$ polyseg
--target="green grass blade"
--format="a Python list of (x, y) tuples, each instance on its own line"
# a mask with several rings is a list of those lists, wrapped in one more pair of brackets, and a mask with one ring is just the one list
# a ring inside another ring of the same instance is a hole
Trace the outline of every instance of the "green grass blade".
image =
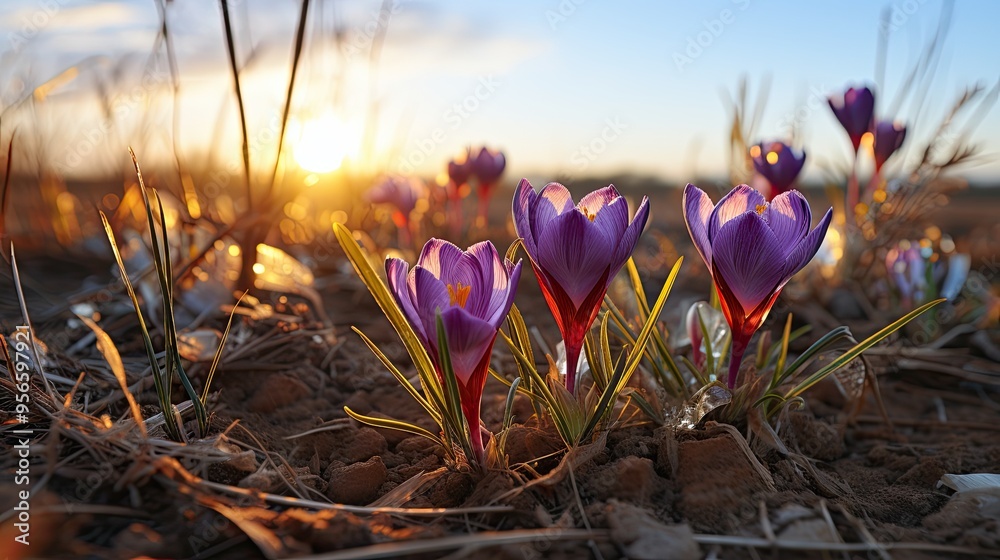
[(502, 331), (499, 331), (500, 335), (504, 340), (515, 359), (523, 368), (523, 378), (530, 382), (530, 389), (522, 388), (521, 391), (528, 395), (533, 395), (541, 398), (541, 403), (548, 407), (551, 403), (555, 402), (554, 398), (546, 382), (533, 363), (529, 362), (526, 356), (515, 346), (515, 342)]
[(711, 341), (711, 333), (709, 333), (707, 326), (700, 312), (696, 311), (700, 330), (702, 334), (702, 343), (705, 347), (705, 358), (706, 358), (709, 371), (714, 373), (717, 371), (715, 361), (714, 353)]
[(237, 309), (248, 292), (244, 291), (238, 299), (229, 316), (226, 327), (222, 334), (219, 345), (207, 374), (201, 398), (202, 405), (206, 407), (209, 391), (216, 371), (218, 366), (230, 332)]
[(610, 382), (610, 375), (614, 370), (614, 366), (612, 360), (609, 336), (609, 324), (610, 314), (606, 311), (602, 318), (599, 333), (600, 346), (601, 352), (599, 360), (601, 365), (602, 372), (604, 373), (604, 386), (599, 389), (603, 391)]
[(650, 313), (650, 309), (648, 303), (638, 270), (632, 257), (626, 261), (626, 269), (635, 295), (641, 322), (645, 322)]
[(505, 254), (505, 259), (514, 262), (517, 254), (518, 250), (524, 247), (523, 243), (523, 239), (519, 237), (512, 242)]
[(116, 242), (113, 230), (106, 216), (103, 211), (99, 211), (100, 216), (121, 276), (124, 285), (134, 308), (140, 328), (140, 332), (150, 366), (159, 403), (160, 409), (164, 416), (165, 428), (170, 438), (176, 441), (181, 441), (180, 431), (171, 412), (169, 394), (165, 386), (171, 381), (163, 379), (158, 360), (133, 286), (128, 275)]
[[(174, 292), (171, 260), (165, 215), (160, 197), (154, 188), (152, 193), (158, 209), (162, 250), (162, 261), (156, 269), (163, 299), (165, 346), (168, 366), (166, 370), (169, 376), (173, 365), (176, 370), (179, 379), (192, 404), (199, 428), (199, 433), (203, 438), (208, 433), (208, 413), (184, 368), (179, 349), (174, 311)], [(139, 179), (140, 188), (143, 192), (143, 199), (147, 206), (147, 212), (150, 222), (150, 237), (155, 240), (157, 234), (152, 222), (153, 217), (149, 199), (143, 183), (137, 162), (133, 159)], [(154, 261), (158, 258), (154, 255)]]
[(396, 331), (413, 361), (427, 399), (443, 412), (445, 405), (444, 392), (430, 358), (413, 329), (396, 304), (395, 299), (379, 275), (372, 267), (363, 251), (352, 235), (349, 229), (338, 223), (334, 223), (333, 229), (340, 245), (362, 280)]
[(784, 370), (787, 358), (788, 349), (790, 338), (793, 315), (789, 312), (785, 325), (781, 342), (780, 351), (773, 375), (776, 377), (780, 377)]
[(646, 345), (678, 275), (684, 257), (680, 257), (675, 264), (664, 283), (660, 293), (649, 315), (636, 339), (635, 345), (629, 352), (620, 375), (616, 375), (616, 377), (604, 392), (597, 406), (593, 412), (582, 432), (580, 442), (590, 437), (600, 421), (611, 409), (633, 373), (638, 366), (646, 350)]
[(447, 410), (445, 426), (446, 430), (451, 430), (454, 438), (459, 442), (470, 464), (476, 460), (476, 456), (473, 452), (469, 436), (472, 429), (480, 429), (478, 422), (473, 426), (472, 419), (466, 420), (461, 407), (461, 398), (457, 378), (452, 366), (447, 335), (440, 312), (436, 312), (436, 323), (438, 342), (438, 351), (444, 383)]
[(107, 362), (127, 401), (131, 413), (143, 439), (147, 437), (146, 425), (143, 419), (141, 411), (134, 397), (129, 389), (121, 356), (109, 335), (90, 318), (82, 315), (76, 315), (95, 335), (97, 348)]
[(505, 408), (502, 426), (503, 431), (509, 429), (513, 422), (513, 411), (514, 403), (517, 393), (518, 387), (520, 383), (520, 378), (516, 378), (512, 383), (508, 392), (505, 404)]
[(417, 425), (402, 421), (363, 415), (352, 410), (345, 405), (344, 410), (349, 416), (362, 423), (378, 428), (383, 428), (406, 432), (416, 435), (422, 436), (446, 448), (449, 452), (445, 443), (441, 438), (427, 430)]
[(925, 304), (910, 312), (853, 347), (826, 366), (810, 376), (798, 385), (785, 394), (785, 400), (797, 397), (827, 376), (847, 364), (852, 360), (923, 313), (946, 300), (942, 298)]
[(637, 390), (630, 388), (626, 388), (622, 393), (623, 396), (633, 401), (640, 410), (652, 421), (658, 425), (664, 425), (664, 420), (651, 403)]
[(686, 366), (698, 382), (699, 387), (703, 387), (709, 384), (710, 382), (707, 377), (705, 377), (702, 371), (698, 369), (696, 365), (692, 363), (690, 359), (686, 356), (681, 356), (681, 359)]
[(423, 397), (420, 393), (398, 369), (386, 355), (361, 331), (356, 327), (352, 327), (353, 331), (358, 334), (367, 347), (373, 352), (380, 361), (404, 388), (432, 418), (443, 430), (441, 414), (434, 406)]
[(772, 385), (768, 388), (773, 389), (779, 386), (789, 379), (794, 377), (810, 360), (831, 345), (843, 339), (851, 337), (849, 328), (845, 326), (841, 326), (832, 330), (811, 345), (807, 350), (797, 357), (795, 361), (779, 376), (772, 378)]

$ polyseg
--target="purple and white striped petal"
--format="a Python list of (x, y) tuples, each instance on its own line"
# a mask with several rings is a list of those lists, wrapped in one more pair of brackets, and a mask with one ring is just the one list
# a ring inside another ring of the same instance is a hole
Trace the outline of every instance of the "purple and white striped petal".
[(535, 260), (539, 266), (546, 271), (552, 281), (560, 285), (578, 309), (610, 265), (610, 257), (617, 248), (617, 239), (613, 239), (605, 230), (593, 226), (592, 222), (580, 212), (572, 211), (561, 215), (549, 222), (544, 232)]
[(699, 188), (692, 184), (688, 184), (683, 192), (682, 211), (687, 228), (696, 248), (707, 266), (711, 271), (712, 253), (712, 246), (708, 236), (708, 224), (715, 207), (709, 196)]
[(755, 211), (759, 208), (765, 208), (766, 200), (762, 194), (747, 185), (743, 184), (737, 186), (719, 201), (715, 207), (708, 221), (708, 240), (715, 247), (715, 237), (723, 225), (748, 211)]
[(452, 307), (441, 312), (442, 321), (448, 340), (449, 353), (453, 369), (458, 379), (463, 385), (468, 383), (476, 368), (483, 359), (485, 353), (490, 347), (497, 334), (496, 327), (460, 307)]
[(817, 226), (798, 242), (795, 246), (786, 256), (785, 271), (785, 282), (808, 264), (818, 251), (825, 237), (833, 216), (832, 209), (829, 209), (822, 218)]
[(787, 279), (785, 261), (782, 247), (775, 235), (757, 212), (746, 212), (725, 223), (716, 235), (713, 245), (713, 264), (723, 278), (715, 280), (724, 282), (738, 300), (745, 313), (751, 311), (773, 294)]
[(806, 234), (809, 230), (812, 217), (810, 207), (807, 200), (798, 191), (792, 190), (780, 194), (773, 198), (761, 215), (764, 220), (776, 236), (787, 255)]
[(574, 208), (573, 200), (569, 190), (559, 183), (549, 183), (542, 189), (532, 201), (529, 211), (529, 226), (537, 247), (542, 240), (541, 234), (552, 220)]
[(649, 212), (649, 203), (648, 198), (644, 196), (632, 220), (622, 234), (614, 255), (611, 266), (611, 269), (614, 273), (622, 268), (634, 250), (647, 221)]

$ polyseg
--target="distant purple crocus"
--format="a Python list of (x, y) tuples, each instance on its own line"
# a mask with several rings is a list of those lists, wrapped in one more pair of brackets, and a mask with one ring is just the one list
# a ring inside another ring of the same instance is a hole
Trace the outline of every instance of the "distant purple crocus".
[(470, 160), (473, 175), (477, 180), (477, 193), (479, 201), (479, 219), (485, 224), (490, 200), (495, 187), (506, 166), (505, 156), (502, 152), (490, 150), (483, 146), (478, 153)]
[(597, 315), (610, 282), (631, 255), (648, 217), (648, 198), (644, 197), (630, 222), (627, 200), (611, 185), (584, 196), (576, 206), (569, 191), (561, 184), (549, 183), (537, 193), (525, 178), (518, 183), (513, 202), (513, 216), (517, 234), (522, 239), (543, 294), (561, 332), (566, 350), (566, 388), (574, 392), (577, 368), (584, 339)]
[(851, 87), (839, 98), (829, 97), (828, 102), (835, 115), (849, 136), (856, 153), (860, 147), (862, 136), (871, 128), (874, 108), (874, 93), (867, 87), (857, 88)]
[(804, 151), (797, 151), (780, 141), (762, 143), (752, 147), (750, 152), (755, 170), (766, 178), (771, 188), (771, 198), (787, 191), (795, 181), (804, 166), (806, 155)]
[(521, 271), (521, 261), (515, 264), (500, 257), (492, 242), (480, 242), (463, 251), (449, 242), (432, 238), (424, 246), (415, 266), (411, 269), (406, 261), (396, 258), (387, 259), (385, 264), (388, 282), (396, 301), (427, 351), (438, 372), (443, 379), (437, 333), (436, 318), (439, 312), (448, 340), (449, 354), (460, 392), (461, 406), (469, 428), (472, 445), (481, 464), (485, 459), (480, 419), (481, 397), (488, 373), (491, 353), (498, 329), (510, 310)]
[(874, 139), (873, 148), (876, 174), (878, 173), (887, 160), (901, 147), (905, 139), (907, 129), (904, 124), (892, 121), (882, 120), (877, 123), (874, 128)]
[(458, 157), (449, 161), (447, 168), (448, 176), (451, 184), (449, 186), (449, 197), (454, 199), (463, 186), (467, 185), (473, 173), (471, 150), (467, 148), (463, 156)]
[(419, 179), (405, 177), (397, 175), (388, 175), (379, 180), (364, 196), (369, 202), (377, 204), (387, 204), (394, 208), (393, 219), (398, 227), (405, 227), (408, 223), (410, 214), (414, 209), (418, 201), (425, 193), (425, 186)]
[(692, 240), (712, 274), (723, 312), (730, 325), (733, 339), (728, 386), (734, 389), (742, 359), (752, 337), (764, 321), (782, 289), (791, 277), (805, 266), (817, 252), (824, 238), (832, 217), (832, 209), (828, 210), (818, 225), (810, 231), (812, 215), (807, 200), (797, 191), (793, 190), (780, 194), (769, 202), (757, 191), (745, 185), (738, 185), (715, 205), (706, 193), (694, 185), (688, 184), (683, 194), (683, 213)]
[(495, 185), (505, 169), (506, 163), (505, 155), (502, 152), (490, 150), (486, 147), (482, 147), (478, 153), (471, 160), (472, 174), (477, 178), (481, 190), (486, 186), (487, 189)]
[(891, 282), (899, 293), (902, 306), (907, 309), (913, 306), (914, 302), (921, 302), (927, 283), (927, 263), (922, 254), (918, 244), (904, 240), (895, 247), (889, 250), (886, 259), (886, 266)]

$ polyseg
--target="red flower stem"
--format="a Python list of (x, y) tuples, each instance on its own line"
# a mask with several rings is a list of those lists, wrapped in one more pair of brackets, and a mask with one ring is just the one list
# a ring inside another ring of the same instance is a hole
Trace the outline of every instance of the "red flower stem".
[(741, 364), (750, 340), (752, 333), (748, 336), (744, 337), (741, 333), (735, 332), (734, 333), (731, 349), (731, 356), (727, 380), (727, 385), (730, 390), (735, 389)]
[(451, 197), (449, 200), (448, 210), (451, 233), (453, 237), (457, 239), (461, 232), (462, 227), (461, 204), (461, 199), (457, 197)]
[(478, 204), (477, 225), (485, 230), (487, 224), (487, 220), (491, 191), (488, 189), (480, 189)]
[(478, 414), (474, 417), (467, 417), (468, 428), (469, 428), (470, 441), (475, 458), (478, 464), (485, 468), (486, 464), (485, 448), (483, 443), (482, 430), (479, 424), (479, 417)]
[(855, 151), (851, 172), (848, 181), (847, 196), (845, 212), (848, 216), (854, 216), (859, 200), (859, 186), (857, 177), (858, 151)]
[(566, 388), (570, 393), (575, 395), (575, 385), (579, 359), (582, 347), (582, 341), (572, 342), (564, 340), (566, 355)]

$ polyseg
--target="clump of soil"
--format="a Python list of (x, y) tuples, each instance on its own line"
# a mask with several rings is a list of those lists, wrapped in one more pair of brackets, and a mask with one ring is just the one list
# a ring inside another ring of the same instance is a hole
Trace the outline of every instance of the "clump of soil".
[[(404, 419), (434, 430), (434, 425), (346, 325), (338, 325), (338, 348), (304, 346), (256, 367), (220, 371), (213, 425), (233, 440), (252, 443), (251, 456), (199, 470), (196, 474), (209, 482), (248, 490), (247, 494), (202, 493), (198, 486), (152, 467), (133, 489), (115, 486), (126, 465), (98, 482), (86, 501), (73, 498), (77, 481), (68, 470), (58, 470), (46, 487), (55, 513), (38, 513), (35, 555), (62, 555), (190, 557), (212, 550), (214, 557), (235, 558), (314, 554), (337, 549), (458, 535), (474, 531), (544, 530), (547, 537), (475, 551), (476, 558), (565, 557), (696, 558), (716, 549), (723, 557), (748, 557), (747, 546), (711, 545), (704, 535), (819, 542), (911, 542), (942, 547), (921, 552), (922, 557), (950, 557), (960, 552), (999, 548), (1000, 496), (994, 492), (956, 495), (937, 486), (943, 473), (1000, 472), (1000, 414), (966, 385), (935, 380), (934, 392), (920, 392), (921, 379), (883, 376), (882, 392), (894, 429), (884, 424), (871, 401), (853, 421), (827, 404), (807, 399), (806, 409), (785, 414), (780, 432), (789, 452), (759, 449), (734, 428), (710, 423), (691, 431), (639, 421), (617, 427), (589, 447), (585, 459), (569, 469), (556, 431), (532, 416), (529, 404), (519, 396), (506, 450), (511, 470), (479, 474), (449, 463), (444, 450), (420, 436), (361, 426), (345, 417), (344, 405), (363, 414)], [(440, 514), (428, 517), (338, 510), (318, 511), (262, 500), (258, 491), (357, 506), (383, 501), (394, 507), (429, 508), (510, 507), (502, 512)], [(368, 298), (353, 299), (339, 295), (331, 315), (361, 326), (397, 363), (406, 364), (405, 353)], [(507, 388), (490, 382), (484, 400), (488, 427), (496, 429)], [(87, 511), (86, 504), (101, 504), (126, 513), (119, 516)], [(927, 421), (944, 402), (948, 421)], [(591, 529), (590, 538), (574, 537), (577, 530)], [(511, 365), (498, 349), (496, 364)]]

